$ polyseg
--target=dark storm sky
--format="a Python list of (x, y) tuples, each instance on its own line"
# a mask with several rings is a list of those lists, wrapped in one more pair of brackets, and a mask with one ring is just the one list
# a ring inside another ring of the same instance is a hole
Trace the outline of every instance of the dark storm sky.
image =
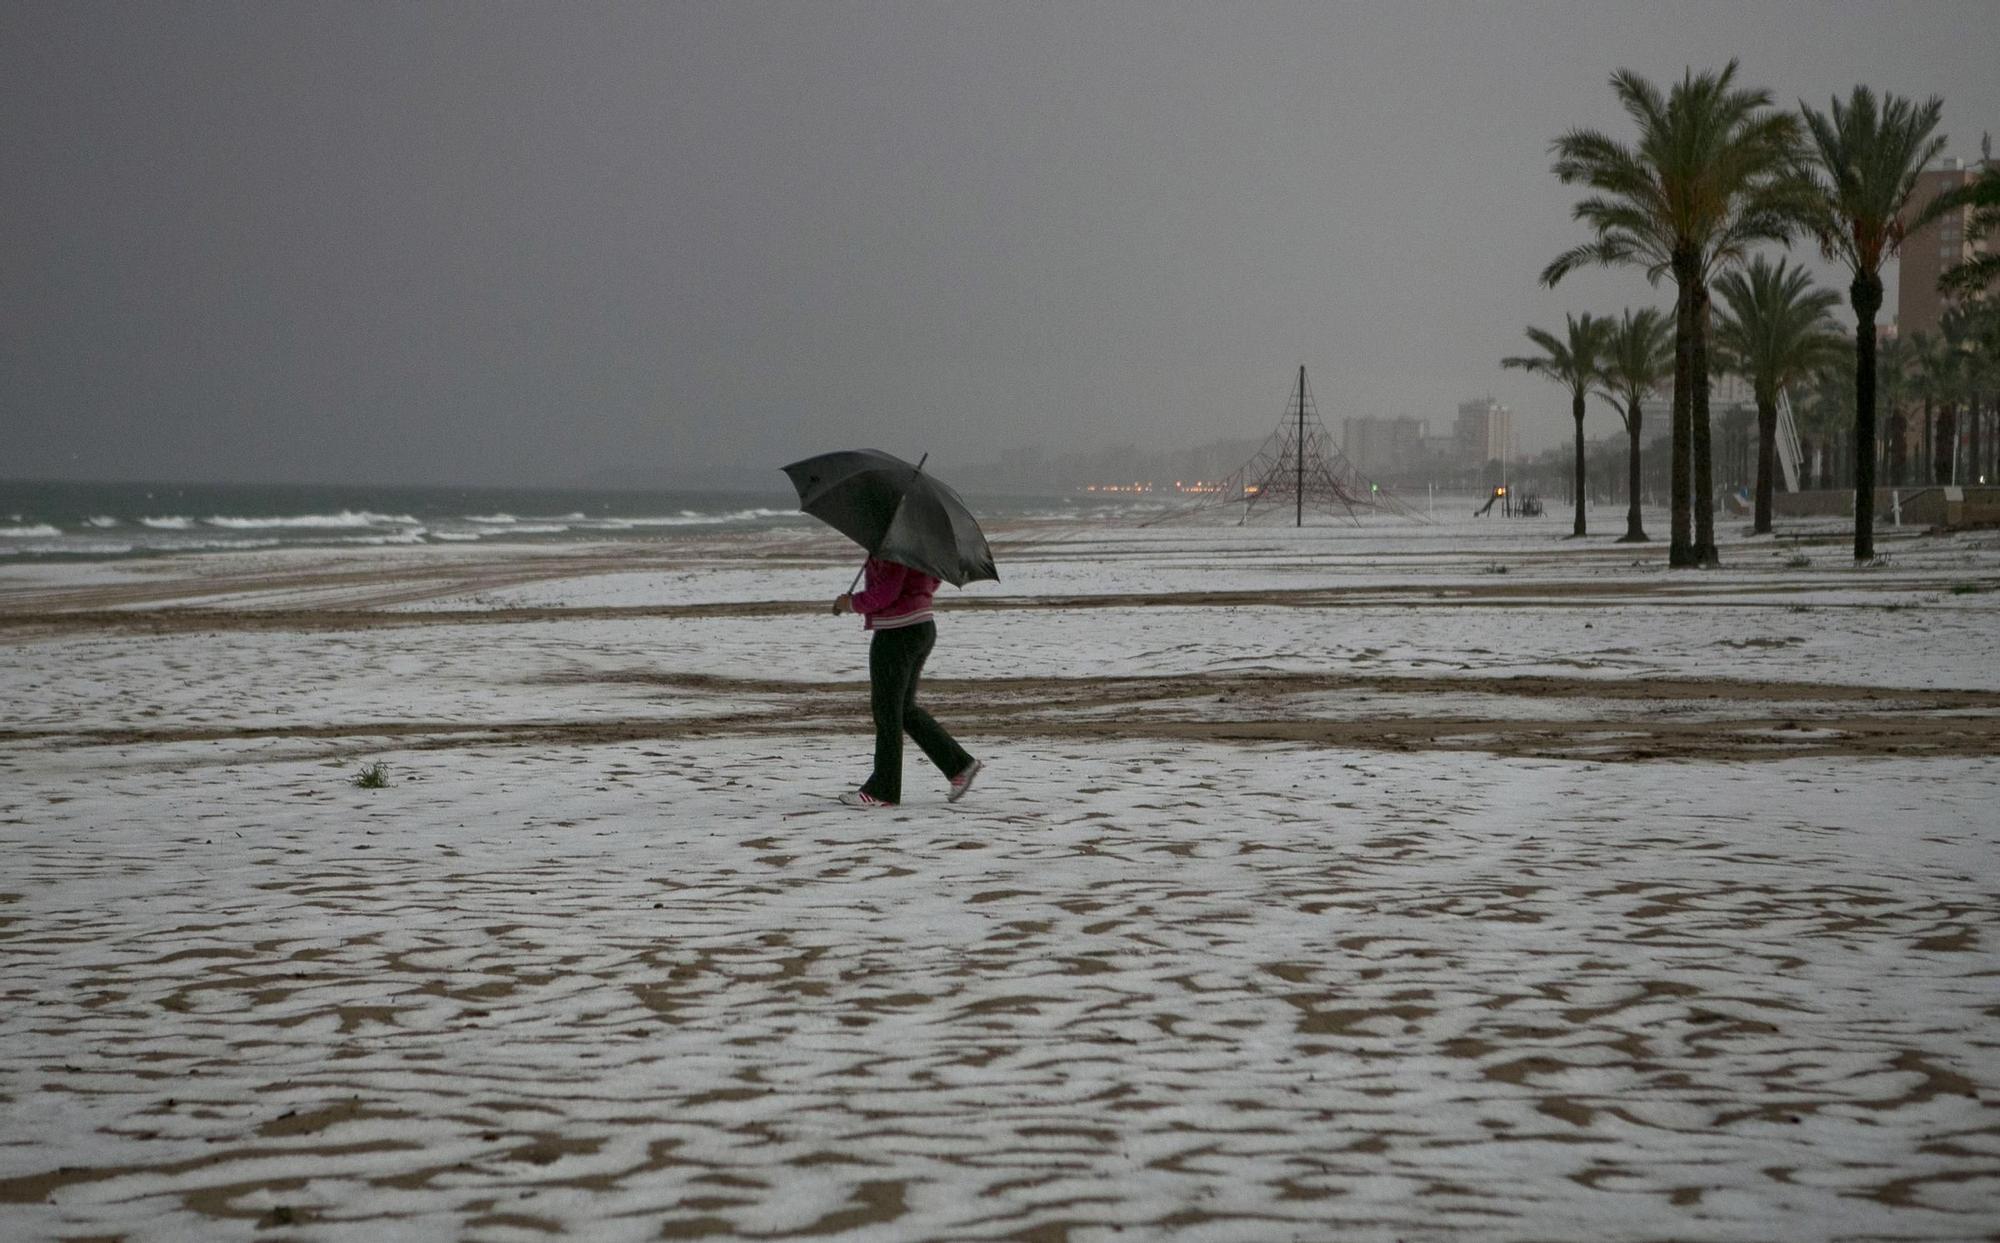
[(569, 483), (606, 469), (775, 463), (858, 443), (965, 464), (1016, 446), (1184, 445), (1267, 432), (1302, 361), (1326, 417), (1410, 413), (1447, 423), (1458, 400), (1489, 391), (1519, 411), (1525, 449), (1556, 443), (1568, 420), (1558, 391), (1497, 366), (1528, 323), (1671, 300), (1634, 273), (1592, 274), (1547, 293), (1534, 275), (1579, 234), (1547, 165), (1550, 137), (1578, 123), (1628, 134), (1605, 81), (1621, 65), (1660, 79), (1741, 57), (1744, 80), (1819, 106), (1856, 83), (1944, 101), (1955, 155), (1976, 156), (1981, 129), (2000, 130), (2000, 18), (1992, 4), (1307, 4), (80, 4), (13, 1), (0, 14), (0, 477)]

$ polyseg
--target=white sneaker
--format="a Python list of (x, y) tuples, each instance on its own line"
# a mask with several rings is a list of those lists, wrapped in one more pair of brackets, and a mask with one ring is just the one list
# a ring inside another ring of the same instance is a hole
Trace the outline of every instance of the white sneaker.
[(950, 789), (946, 801), (956, 803), (967, 793), (983, 768), (982, 761), (974, 759), (969, 766), (958, 775), (950, 779)]
[(849, 806), (869, 808), (894, 808), (896, 804), (885, 801), (858, 789), (841, 794), (838, 799), (841, 803)]

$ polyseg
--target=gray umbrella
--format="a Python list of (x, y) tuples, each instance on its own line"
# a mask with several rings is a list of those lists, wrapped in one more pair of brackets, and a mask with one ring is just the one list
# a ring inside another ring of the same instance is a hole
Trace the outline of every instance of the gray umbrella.
[(962, 499), (947, 485), (922, 471), (923, 462), (912, 464), (876, 449), (838, 451), (816, 456), (783, 467), (798, 492), (801, 508), (859, 543), (871, 556), (898, 562), (960, 586), (970, 581), (999, 579), (986, 538)]

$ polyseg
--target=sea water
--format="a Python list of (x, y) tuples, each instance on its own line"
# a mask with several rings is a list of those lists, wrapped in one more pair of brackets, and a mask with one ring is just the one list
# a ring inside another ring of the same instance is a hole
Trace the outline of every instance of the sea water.
[[(37, 482), (0, 482), (0, 564), (10, 559), (109, 559), (194, 551), (226, 551), (276, 547), (447, 543), (587, 541), (815, 526), (816, 520), (798, 511), (796, 497), (782, 480), (769, 492), (603, 491), (479, 487)], [(981, 517), (1082, 516), (1089, 502), (1060, 497), (967, 498)]]

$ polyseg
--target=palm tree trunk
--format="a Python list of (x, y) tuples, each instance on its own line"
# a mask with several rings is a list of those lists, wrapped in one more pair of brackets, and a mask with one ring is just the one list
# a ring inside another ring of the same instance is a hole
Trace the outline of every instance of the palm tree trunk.
[(1892, 405), (1889, 417), (1886, 450), (1886, 465), (1889, 485), (1901, 487), (1908, 482), (1907, 455), (1908, 430), (1906, 417), (1899, 407)]
[(1854, 555), (1857, 563), (1874, 560), (1873, 538), (1875, 465), (1876, 330), (1874, 321), (1884, 295), (1880, 279), (1875, 273), (1857, 273), (1850, 287), (1850, 299), (1857, 318), (1856, 342), (1855, 489), (1855, 520)]
[(1931, 482), (1935, 485), (1946, 483), (1946, 475), (1943, 468), (1945, 436), (1949, 421), (1949, 404), (1940, 404), (1934, 414), (1933, 429), (1933, 440), (1927, 467)]
[(1958, 482), (1956, 468), (1959, 437), (1959, 421), (1958, 408), (1955, 403), (1946, 403), (1939, 413), (1939, 435), (1937, 473), (1940, 484), (1954, 484)]
[(1693, 259), (1676, 254), (1672, 263), (1677, 287), (1675, 335), (1675, 367), (1671, 433), (1670, 504), (1671, 517), (1669, 567), (1686, 567), (1696, 564), (1692, 551), (1690, 493), (1692, 384), (1694, 372), (1693, 357), (1695, 332), (1693, 288), (1698, 279)]
[(1996, 394), (1994, 401), (1994, 433), (1986, 439), (1986, 459), (1986, 481), (2000, 480), (2000, 394)]
[(1641, 403), (1636, 397), (1631, 401), (1626, 420), (1629, 441), (1628, 452), (1628, 490), (1629, 498), (1627, 531), (1619, 542), (1647, 542), (1648, 538), (1643, 528), (1641, 516), (1641, 437), (1642, 415)]
[(1936, 484), (1935, 457), (1935, 418), (1932, 398), (1927, 395), (1924, 399), (1924, 415), (1923, 442), (1920, 478), (1915, 482), (1932, 484)]
[(1975, 392), (1968, 404), (1970, 418), (1969, 433), (1967, 483), (1977, 485), (1984, 472), (1984, 462), (1982, 428), (1984, 412), (1978, 400), (1979, 395)]
[(1993, 442), (2000, 442), (2000, 400), (1994, 400), (1994, 433), (1986, 439), (1986, 459), (1986, 481), (1991, 482), (2000, 476), (2000, 455), (1993, 450), (2000, 450), (2000, 445)]
[(1583, 427), (1585, 412), (1585, 393), (1580, 389), (1573, 394), (1572, 411), (1575, 429), (1574, 442), (1574, 479), (1573, 496), (1574, 502), (1573, 537), (1582, 537), (1586, 535), (1585, 507), (1586, 503), (1586, 477), (1585, 454), (1586, 448)]
[(1714, 490), (1713, 485), (1711, 428), (1709, 420), (1707, 338), (1709, 299), (1706, 285), (1696, 282), (1692, 323), (1694, 328), (1693, 371), (1691, 386), (1691, 447), (1693, 459), (1693, 499), (1694, 539), (1692, 551), (1695, 564), (1705, 567), (1719, 566), (1719, 556), (1714, 542), (1713, 521)]
[(1776, 410), (1775, 395), (1764, 391), (1760, 388), (1756, 394), (1758, 417), (1758, 439), (1753, 531), (1759, 534), (1771, 533), (1774, 483)]

